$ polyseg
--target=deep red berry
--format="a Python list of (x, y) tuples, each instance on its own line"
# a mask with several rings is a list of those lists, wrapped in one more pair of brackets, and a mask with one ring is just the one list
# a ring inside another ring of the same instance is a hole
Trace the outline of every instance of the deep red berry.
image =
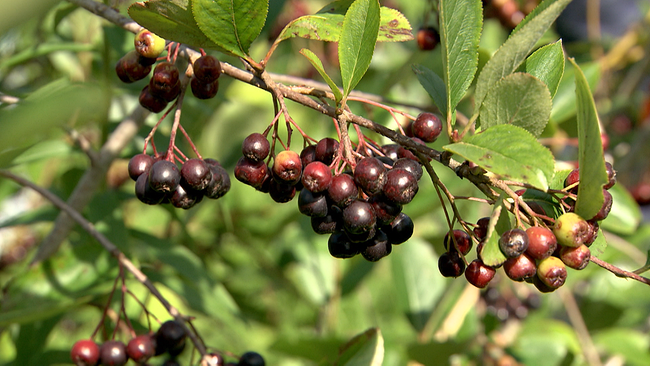
[(360, 234), (369, 232), (376, 226), (376, 216), (371, 204), (361, 200), (355, 200), (343, 210), (343, 224), (346, 231), (352, 234)]
[(411, 173), (404, 169), (392, 169), (387, 172), (386, 178), (386, 182), (383, 188), (383, 193), (385, 197), (394, 202), (401, 204), (407, 204), (411, 202), (419, 189), (417, 180)]
[(505, 232), (502, 235), (499, 239), (499, 245), (502, 252), (507, 258), (513, 258), (517, 257), (525, 252), (528, 247), (529, 243), (529, 239), (525, 231), (517, 228), (516, 229), (512, 229)]
[(179, 70), (174, 64), (167, 62), (159, 62), (154, 69), (152, 77), (149, 82), (150, 90), (152, 94), (166, 99), (167, 94), (171, 92), (179, 81)]
[(488, 228), (490, 219), (489, 217), (483, 217), (477, 221), (477, 225), (473, 230), (474, 233), (479, 241), (482, 241), (487, 235)]
[(127, 345), (126, 351), (130, 359), (132, 359), (135, 363), (140, 364), (146, 362), (147, 360), (155, 355), (154, 334), (144, 334), (135, 337), (131, 339)]
[(481, 288), (485, 288), (495, 275), (496, 271), (495, 269), (491, 267), (486, 265), (479, 259), (474, 259), (467, 267), (465, 271), (465, 276), (468, 282), (476, 287)]
[(345, 207), (354, 201), (359, 195), (358, 189), (352, 177), (347, 174), (341, 174), (333, 177), (330, 186), (327, 191), (328, 196), (334, 204), (340, 207)]
[(534, 259), (525, 254), (523, 254), (514, 258), (509, 258), (503, 265), (504, 270), (507, 276), (511, 279), (515, 281), (521, 281), (533, 278), (536, 274), (536, 263)]
[(130, 159), (128, 165), (128, 171), (129, 175), (132, 180), (137, 181), (138, 177), (142, 174), (149, 171), (149, 170), (153, 164), (154, 160), (152, 156), (145, 154), (137, 154)]
[(372, 196), (381, 193), (386, 180), (386, 169), (381, 161), (372, 157), (367, 157), (358, 161), (354, 173), (354, 179), (357, 186), (363, 190), (367, 194)]
[(142, 107), (154, 113), (158, 113), (164, 110), (169, 102), (157, 96), (153, 95), (150, 91), (149, 85), (146, 85), (141, 92), (139, 98), (139, 102)]
[(193, 64), (194, 76), (199, 80), (204, 83), (209, 83), (214, 81), (218, 79), (221, 73), (221, 65), (218, 59), (213, 56), (209, 55), (204, 55), (195, 60)]
[(392, 166), (393, 169), (404, 169), (411, 173), (415, 178), (419, 181), (423, 175), (423, 170), (421, 164), (411, 159), (403, 158), (399, 158), (401, 159), (396, 160)]
[(419, 29), (417, 33), (416, 38), (417, 43), (420, 50), (427, 51), (435, 49), (440, 41), (440, 36), (438, 32), (435, 28), (431, 27), (424, 27)]
[(315, 154), (316, 160), (320, 161), (326, 164), (326, 165), (330, 165), (333, 161), (335, 156), (338, 152), (339, 146), (339, 142), (332, 138), (322, 138), (316, 145), (315, 150)]
[(552, 255), (557, 246), (557, 239), (551, 230), (543, 227), (529, 227), (526, 231), (529, 241), (529, 245), (525, 252), (527, 254), (535, 260), (540, 260)]
[(315, 193), (326, 191), (329, 187), (332, 181), (332, 174), (328, 165), (318, 161), (314, 161), (305, 166), (302, 175), (301, 181), (305, 189)]
[[(443, 242), (445, 249), (449, 251), (458, 249), (463, 256), (468, 254), (472, 247), (472, 241), (470, 236), (465, 231), (461, 230), (453, 230), (452, 232), (454, 239), (452, 239), (448, 232), (445, 236)], [(454, 244), (454, 240), (455, 239), (456, 244)]]
[(442, 123), (439, 117), (432, 113), (424, 112), (417, 116), (411, 128), (414, 136), (420, 139), (425, 142), (429, 143), (433, 142), (437, 139), (440, 134), (442, 130)]
[(244, 157), (241, 157), (236, 165), (234, 173), (236, 179), (243, 183), (251, 186), (257, 189), (261, 188), (266, 178), (270, 176), (270, 172), (266, 164), (262, 161), (254, 162), (249, 160)]
[(578, 247), (562, 247), (560, 251), (560, 258), (565, 265), (569, 267), (577, 270), (581, 270), (585, 268), (589, 263), (591, 255), (590, 249), (584, 244)]
[(218, 92), (219, 88), (219, 81), (218, 79), (212, 82), (208, 83), (203, 82), (196, 78), (197, 77), (192, 77), (190, 81), (190, 86), (192, 93), (196, 98), (204, 100), (214, 98)]
[(210, 168), (206, 162), (201, 159), (193, 158), (184, 162), (180, 170), (181, 178), (181, 184), (186, 190), (203, 191), (210, 183), (212, 176)]
[(101, 346), (100, 351), (100, 358), (102, 366), (122, 366), (126, 364), (128, 360), (128, 355), (126, 351), (126, 347), (124, 343), (120, 341), (115, 340), (111, 340), (106, 342)]
[(252, 133), (243, 140), (242, 147), (242, 153), (244, 157), (251, 161), (255, 162), (264, 160), (269, 154), (270, 150), (270, 144), (266, 137), (259, 133)]
[(70, 357), (75, 365), (80, 366), (94, 366), (98, 363), (100, 356), (100, 349), (98, 345), (93, 341), (89, 339), (76, 341), (73, 346), (70, 353)]
[(136, 51), (132, 50), (122, 57), (117, 63), (115, 67), (116, 73), (122, 82), (127, 83), (131, 83), (145, 78), (151, 71), (151, 65), (143, 64), (139, 55)]

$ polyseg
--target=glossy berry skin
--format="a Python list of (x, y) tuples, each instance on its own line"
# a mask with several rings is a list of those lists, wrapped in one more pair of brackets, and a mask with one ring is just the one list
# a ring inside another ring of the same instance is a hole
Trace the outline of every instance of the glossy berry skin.
[(211, 178), (210, 182), (203, 192), (206, 197), (212, 199), (217, 199), (225, 195), (229, 191), (231, 187), (231, 183), (229, 175), (227, 171), (223, 167), (215, 165), (208, 165), (211, 172)]
[(438, 32), (435, 28), (431, 27), (423, 27), (418, 30), (416, 37), (417, 44), (419, 49), (425, 51), (429, 51), (435, 49), (440, 41), (440, 36)]
[(100, 357), (100, 349), (98, 345), (93, 341), (89, 339), (76, 341), (71, 350), (70, 355), (72, 362), (77, 366), (92, 366), (97, 365)]
[(131, 83), (143, 79), (148, 76), (152, 69), (150, 65), (143, 64), (140, 57), (136, 51), (132, 50), (119, 59), (115, 67), (116, 74), (123, 83)]
[(158, 113), (163, 111), (167, 106), (168, 102), (162, 98), (154, 95), (150, 92), (150, 88), (148, 84), (143, 89), (140, 94), (139, 98), (139, 102), (142, 107), (154, 113)]
[(201, 201), (203, 197), (203, 194), (199, 192), (186, 190), (182, 185), (179, 185), (171, 195), (169, 198), (170, 202), (174, 207), (184, 209), (189, 209), (193, 207)]
[(331, 234), (328, 240), (328, 249), (330, 253), (333, 257), (342, 259), (347, 258), (351, 258), (359, 254), (359, 244), (351, 242), (343, 232), (339, 231)]
[(359, 195), (358, 188), (350, 175), (346, 174), (341, 174), (333, 177), (330, 186), (327, 191), (328, 196), (334, 204), (340, 207), (345, 207), (354, 201)]
[(132, 180), (137, 181), (138, 177), (142, 174), (148, 172), (153, 164), (154, 160), (152, 156), (145, 154), (137, 154), (130, 159), (128, 165), (128, 174)]
[(395, 161), (399, 159), (398, 153), (399, 149), (401, 146), (397, 144), (386, 144), (381, 147), (382, 152), (384, 153), (386, 157), (390, 158), (391, 160)]
[(405, 158), (401, 158), (396, 160), (392, 166), (393, 169), (404, 169), (411, 173), (415, 178), (419, 181), (423, 175), (423, 171), (422, 167), (420, 163), (410, 159)]
[(177, 67), (173, 64), (169, 62), (159, 62), (154, 69), (152, 77), (149, 84), (151, 91), (154, 95), (160, 95), (165, 92), (171, 90), (179, 81), (179, 71)]
[(535, 260), (525, 254), (523, 254), (515, 258), (509, 258), (503, 265), (504, 270), (507, 276), (511, 279), (515, 281), (521, 281), (533, 278), (536, 274), (537, 269)]
[(166, 160), (159, 160), (153, 164), (150, 170), (148, 179), (150, 187), (156, 191), (166, 193), (173, 192), (180, 183), (181, 177), (179, 170), (175, 164)]
[(164, 51), (166, 43), (164, 39), (158, 36), (147, 29), (143, 29), (138, 32), (134, 38), (134, 47), (137, 52), (144, 57), (152, 59), (156, 58)]
[(378, 230), (373, 238), (369, 240), (362, 245), (364, 248), (361, 252), (361, 254), (366, 260), (371, 262), (375, 262), (389, 255), (392, 251), (392, 246), (388, 239), (386, 234), (382, 231)]
[(590, 228), (587, 222), (577, 214), (573, 213), (565, 213), (556, 219), (555, 224), (553, 228), (553, 232), (555, 235), (559, 244), (566, 246), (575, 247), (582, 245), (590, 233)]
[(203, 191), (210, 183), (212, 176), (210, 168), (206, 162), (201, 159), (193, 158), (184, 162), (180, 170), (181, 178), (181, 184), (186, 190)]
[(538, 264), (537, 277), (547, 286), (552, 289), (556, 289), (562, 286), (565, 281), (567, 276), (567, 272), (565, 264), (557, 257), (552, 256), (542, 260)]
[(354, 179), (357, 186), (363, 190), (367, 194), (371, 196), (381, 193), (386, 180), (386, 169), (381, 161), (372, 157), (367, 157), (358, 161), (354, 173)]
[(128, 356), (126, 351), (126, 347), (122, 341), (111, 340), (106, 342), (101, 346), (100, 351), (100, 359), (101, 365), (106, 366), (122, 366), (126, 364), (128, 360)]
[(525, 231), (520, 229), (512, 229), (505, 232), (502, 235), (499, 239), (499, 246), (503, 254), (508, 258), (513, 258), (517, 257), (525, 252), (528, 247), (529, 243), (529, 239)]
[(129, 357), (131, 359), (136, 363), (139, 364), (146, 362), (147, 360), (155, 355), (155, 351), (154, 338), (153, 334), (143, 334), (133, 338), (128, 342), (126, 350)]
[(175, 320), (170, 320), (163, 323), (155, 334), (156, 342), (156, 350), (155, 354), (159, 355), (166, 352), (173, 353), (180, 348), (184, 347), (186, 335), (185, 331), (181, 325)]
[(324, 234), (330, 234), (339, 231), (343, 230), (342, 217), (342, 210), (336, 206), (330, 206), (328, 209), (327, 215), (323, 217), (312, 217), (311, 222), (312, 230), (317, 234), (323, 235)]
[(526, 233), (529, 239), (529, 245), (525, 252), (527, 255), (536, 260), (540, 260), (551, 256), (556, 249), (557, 245), (557, 239), (551, 230), (543, 227), (534, 227), (527, 228)]
[(270, 144), (266, 137), (259, 133), (252, 133), (243, 140), (242, 147), (242, 153), (244, 157), (251, 161), (256, 162), (264, 160), (269, 154), (270, 150)]
[(138, 199), (143, 203), (151, 205), (155, 205), (161, 203), (165, 197), (165, 193), (156, 191), (150, 187), (148, 177), (149, 175), (147, 171), (139, 177), (136, 181), (135, 188), (135, 194)]
[(312, 217), (325, 217), (327, 214), (329, 205), (325, 195), (321, 193), (313, 193), (306, 189), (301, 190), (299, 195), (298, 202), (299, 211), (304, 215)]
[(411, 127), (413, 135), (418, 138), (427, 143), (433, 142), (437, 139), (440, 134), (442, 130), (442, 123), (439, 117), (432, 113), (424, 112), (417, 116)]
[(291, 184), (279, 182), (272, 179), (270, 182), (269, 193), (270, 197), (277, 203), (286, 203), (290, 201), (294, 198), (297, 191), (296, 186)]
[(612, 195), (605, 189), (603, 189), (603, 193), (604, 199), (603, 205), (599, 211), (590, 221), (600, 221), (606, 218), (611, 210), (613, 201)]
[(410, 203), (416, 194), (419, 188), (418, 185), (417, 180), (411, 173), (404, 169), (392, 169), (388, 171), (386, 182), (383, 189), (383, 193), (386, 198), (394, 202), (401, 204), (406, 204)]
[(464, 273), (465, 269), (465, 264), (462, 257), (457, 252), (453, 251), (454, 252), (445, 252), (439, 257), (438, 266), (440, 273), (445, 277), (453, 277), (455, 278), (460, 276)]
[(605, 164), (608, 177), (609, 181), (608, 182), (603, 188), (607, 190), (608, 190), (615, 185), (616, 181), (616, 173), (611, 163), (607, 162)]
[[(468, 254), (472, 247), (472, 241), (470, 236), (465, 231), (461, 230), (454, 230), (452, 231), (454, 239), (449, 235), (449, 232), (445, 235), (443, 243), (446, 250), (449, 251), (458, 249), (463, 256)], [(456, 245), (453, 243), (455, 238)]]
[(299, 154), (290, 150), (283, 150), (275, 156), (272, 169), (274, 178), (279, 182), (294, 185), (300, 181), (302, 170), (302, 163)]
[(221, 65), (218, 59), (213, 56), (209, 55), (204, 55), (195, 60), (193, 64), (194, 73), (194, 77), (204, 83), (209, 83), (214, 81), (218, 79), (221, 73)]
[(493, 278), (496, 272), (497, 271), (493, 268), (484, 264), (480, 259), (475, 259), (468, 265), (465, 271), (465, 276), (468, 282), (474, 286), (478, 288), (485, 288)]
[(203, 82), (196, 78), (197, 77), (192, 77), (190, 81), (190, 87), (194, 96), (199, 99), (206, 100), (215, 97), (218, 92), (219, 88), (219, 81), (218, 79), (212, 82), (208, 83)]
[(339, 142), (332, 138), (322, 138), (316, 145), (315, 150), (315, 154), (316, 160), (320, 161), (326, 164), (326, 165), (330, 165), (333, 161), (335, 156), (338, 152), (339, 146)]
[[(565, 188), (573, 185), (579, 183), (579, 169), (573, 169), (569, 174), (565, 180), (564, 185)], [(573, 188), (572, 187), (571, 192), (576, 193), (577, 193), (577, 186)]]
[(271, 173), (265, 163), (261, 161), (257, 162), (250, 161), (244, 157), (241, 157), (235, 167), (234, 174), (236, 179), (243, 183), (251, 186), (257, 189), (261, 188), (265, 180)]
[(483, 217), (477, 221), (477, 225), (473, 230), (475, 236), (481, 241), (487, 236), (487, 234), (490, 218), (488, 217)]
[(343, 209), (343, 224), (346, 231), (352, 234), (360, 234), (369, 232), (376, 226), (376, 216), (371, 204), (361, 200), (356, 200)]
[(251, 351), (247, 351), (249, 352), (244, 353), (241, 357), (238, 364), (240, 366), (265, 366), (265, 361), (264, 359), (259, 353)]
[(206, 358), (208, 358), (207, 365), (212, 366), (224, 366), (224, 360), (223, 355), (222, 355), (218, 353), (210, 353), (206, 355)]
[(331, 170), (328, 165), (318, 161), (314, 161), (305, 166), (303, 171), (301, 181), (304, 188), (314, 193), (324, 192), (328, 189), (332, 181), (332, 175)]
[(405, 242), (410, 239), (413, 233), (414, 229), (414, 224), (412, 220), (408, 215), (401, 212), (397, 216), (389, 225), (382, 227), (382, 231), (386, 233), (389, 243), (396, 245), (401, 244)]
[(367, 201), (372, 205), (374, 210), (377, 217), (377, 223), (383, 225), (390, 225), (397, 217), (401, 213), (402, 209), (402, 205), (399, 204), (386, 199), (382, 196), (373, 196)]
[(314, 145), (311, 145), (304, 147), (300, 154), (300, 156), (303, 167), (305, 167), (310, 163), (316, 161), (316, 146)]
[(560, 258), (565, 265), (569, 267), (577, 270), (581, 270), (587, 267), (589, 263), (591, 254), (590, 249), (584, 244), (578, 247), (562, 247), (560, 251)]

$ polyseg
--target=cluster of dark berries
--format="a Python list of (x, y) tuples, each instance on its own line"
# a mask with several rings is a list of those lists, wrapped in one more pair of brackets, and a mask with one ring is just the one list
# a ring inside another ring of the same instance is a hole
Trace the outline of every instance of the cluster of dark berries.
[(129, 176), (135, 181), (135, 192), (138, 199), (144, 203), (152, 205), (163, 203), (171, 203), (174, 207), (188, 209), (200, 202), (204, 196), (211, 199), (218, 199), (227, 193), (231, 186), (230, 178), (226, 170), (214, 159), (203, 159), (194, 158), (186, 160), (179, 171), (175, 163), (159, 157), (158, 158), (145, 154), (139, 154), (132, 157), (128, 165)]
[(422, 168), (416, 160), (398, 157), (398, 145), (386, 145), (383, 156), (369, 156), (358, 160), (354, 172), (344, 172), (340, 174), (333, 174), (331, 166), (339, 153), (339, 142), (331, 138), (323, 138), (316, 144), (305, 147), (300, 154), (289, 150), (282, 151), (274, 157), (273, 164), (269, 167), (264, 161), (269, 155), (270, 146), (265, 136), (254, 132), (243, 141), (242, 155), (235, 169), (235, 177), (240, 181), (270, 195), (277, 202), (290, 202), (299, 191), (298, 203), (300, 212), (311, 217), (312, 229), (319, 234), (331, 234), (328, 245), (331, 254), (338, 258), (348, 258), (358, 254), (371, 261), (377, 261), (391, 252), (391, 245), (405, 242), (413, 233), (413, 221), (402, 211), (402, 205), (409, 203), (418, 191), (418, 181), (422, 174)]
[[(116, 66), (116, 73), (122, 82), (131, 83), (143, 79), (149, 75), (153, 65), (165, 48), (165, 40), (144, 28), (135, 36), (134, 43), (135, 48), (120, 59)], [(177, 98), (181, 91), (180, 72), (174, 63), (163, 61), (156, 65), (149, 83), (142, 90), (139, 97), (140, 105), (154, 113), (158, 113), (164, 110), (168, 104)], [(221, 73), (221, 64), (214, 56), (204, 55), (193, 62), (194, 76), (191, 81), (191, 88), (195, 96), (200, 99), (208, 99), (214, 97), (218, 90), (218, 79)]]
[(79, 340), (73, 346), (70, 353), (72, 361), (78, 366), (94, 366), (98, 365), (109, 366), (121, 366), (126, 364), (129, 359), (133, 360), (136, 364), (145, 364), (151, 357), (167, 354), (170, 359), (165, 364), (173, 364), (174, 360), (185, 348), (186, 333), (184, 329), (178, 322), (171, 320), (162, 324), (156, 333), (150, 333), (137, 336), (131, 339), (126, 346), (123, 342), (116, 340), (109, 340), (98, 346), (92, 339)]
[[(607, 163), (609, 182), (604, 188), (605, 200), (601, 209), (593, 218), (586, 220), (572, 212), (573, 206), (569, 205), (567, 212), (557, 218), (552, 229), (536, 226), (524, 230), (517, 228), (504, 232), (499, 239), (499, 248), (507, 259), (503, 265), (504, 272), (511, 280), (531, 282), (540, 292), (551, 292), (563, 285), (567, 276), (566, 266), (580, 271), (588, 265), (591, 255), (589, 247), (596, 239), (599, 228), (598, 222), (606, 218), (611, 210), (612, 198), (607, 190), (615, 184), (615, 173), (611, 165)], [(496, 268), (488, 266), (482, 261), (480, 252), (488, 230), (489, 218), (481, 218), (473, 230), (474, 236), (481, 242), (477, 248), (478, 258), (468, 264), (466, 269), (465, 257), (472, 248), (472, 240), (469, 234), (460, 230), (453, 230), (451, 235), (445, 236), (444, 243), (446, 251), (439, 257), (439, 270), (445, 277), (458, 277), (464, 273), (467, 280), (476, 287), (483, 288), (491, 281), (496, 272)], [(565, 182), (565, 186), (570, 192), (576, 190), (579, 183), (579, 171), (576, 169), (570, 173)]]

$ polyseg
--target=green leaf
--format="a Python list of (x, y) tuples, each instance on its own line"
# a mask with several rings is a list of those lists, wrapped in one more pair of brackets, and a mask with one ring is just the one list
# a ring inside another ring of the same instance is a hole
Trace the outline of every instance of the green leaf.
[(552, 107), (551, 96), (548, 89), (544, 83), (530, 74), (522, 73), (515, 73), (507, 76), (495, 83), (486, 96), (481, 107), (480, 118), (480, 125), (483, 130), (493, 126), (504, 124), (510, 124), (524, 128), (536, 137), (540, 136), (549, 120)]
[(494, 207), (490, 219), (484, 245), (479, 254), (480, 257), (486, 265), (497, 267), (504, 263), (507, 259), (500, 249), (498, 241), (500, 236), (506, 231), (511, 228), (510, 220), (508, 215), (508, 211), (504, 208), (502, 196), (500, 197)]
[(650, 364), (650, 352), (647, 351), (650, 346), (650, 338), (646, 332), (642, 332), (626, 327), (612, 328), (604, 329), (593, 337), (594, 344), (608, 353), (622, 358), (620, 361), (626, 365), (646, 365)]
[(306, 57), (323, 78), (329, 86), (333, 93), (336, 99), (337, 105), (342, 99), (342, 94), (340, 90), (333, 80), (329, 76), (324, 69), (323, 65), (318, 56), (308, 49), (304, 48), (299, 52)]
[(546, 216), (553, 218), (560, 216), (562, 212), (558, 203), (553, 196), (547, 193), (538, 190), (532, 189), (527, 189), (522, 196), (523, 200), (533, 209), (536, 209), (532, 206), (537, 206), (543, 210)]
[(414, 39), (411, 26), (407, 18), (400, 12), (398, 10), (382, 6), (380, 10), (380, 22), (377, 42), (402, 42), (412, 40)]
[(486, 95), (494, 83), (517, 69), (525, 59), (535, 45), (571, 0), (547, 0), (539, 6), (541, 10), (532, 13), (527, 17), (526, 22), (518, 31), (512, 34), (487, 63), (478, 76), (475, 94), (475, 103), (476, 107), (474, 115), (478, 115), (480, 107)]
[(550, 190), (551, 189), (560, 190), (564, 189), (564, 183), (569, 174), (571, 173), (572, 169), (562, 169), (564, 170), (555, 171), (554, 175), (549, 185)]
[(482, 11), (481, 0), (441, 0), (439, 16), (442, 53), (443, 76), (447, 90), (447, 105), (440, 109), (447, 118), (451, 115), (473, 80), (478, 66), (478, 50), (482, 25)]
[(605, 252), (605, 248), (606, 249), (608, 244), (607, 243), (605, 236), (601, 228), (600, 229), (599, 227), (597, 236), (593, 243), (589, 246), (590, 251), (593, 256), (598, 257)]
[(625, 235), (630, 235), (635, 233), (642, 219), (642, 214), (638, 204), (631, 195), (627, 189), (619, 185), (616, 185), (609, 190), (613, 201), (611, 210), (607, 218), (600, 222), (601, 228), (614, 233)]
[(339, 54), (339, 60), (345, 98), (351, 92), (361, 79), (367, 70), (370, 64), (374, 50), (379, 28), (380, 12), (380, 8), (378, 0), (356, 0), (349, 8), (345, 16), (338, 48)]
[(578, 157), (580, 172), (580, 181), (575, 211), (579, 215), (587, 220), (596, 215), (603, 205), (604, 199), (602, 191), (603, 187), (609, 181), (606, 171), (598, 116), (594, 101), (586, 79), (579, 67), (571, 57), (570, 60), (575, 69), (576, 84), (577, 118), (579, 149)]
[[(551, 114), (551, 120), (557, 123), (563, 122), (575, 116), (576, 112), (575, 75), (575, 68), (567, 68), (561, 81), (553, 101), (553, 108)], [(581, 65), (581, 68), (588, 81), (590, 87), (593, 91), (600, 79), (600, 64), (596, 62)]]
[(201, 31), (216, 44), (233, 55), (241, 57), (247, 57), (250, 45), (259, 35), (264, 25), (268, 10), (268, 0), (193, 0), (192, 7), (192, 12)]
[(441, 77), (433, 71), (422, 65), (413, 65), (412, 70), (416, 75), (420, 83), (432, 98), (439, 110), (444, 111), (447, 105), (447, 96), (445, 83)]
[(437, 271), (437, 259), (430, 246), (421, 240), (411, 239), (408, 244), (395, 251), (392, 256), (391, 267), (393, 271), (393, 281), (397, 294), (397, 301), (400, 308), (407, 316), (411, 324), (417, 332), (421, 332), (425, 327), (444, 289), (444, 280)]
[(554, 175), (554, 159), (552, 153), (538, 142), (530, 133), (519, 127), (511, 125), (499, 125), (488, 129), (479, 134), (468, 137), (465, 141), (444, 146), (443, 149), (454, 153), (505, 179), (521, 182), (525, 182), (543, 191), (547, 191), (549, 179)]
[(191, 0), (149, 0), (151, 1), (133, 3), (128, 10), (129, 16), (139, 24), (163, 38), (185, 44), (196, 48), (213, 49), (225, 51), (206, 36), (200, 29), (192, 13), (192, 9)]
[(529, 56), (526, 61), (526, 72), (534, 76), (546, 84), (552, 98), (556, 93), (564, 72), (565, 64), (564, 53), (562, 47), (562, 41), (560, 41), (542, 47)]
[(343, 345), (339, 351), (339, 356), (337, 360), (334, 364), (336, 366), (381, 366), (384, 358), (384, 341), (379, 328), (371, 328), (363, 333), (359, 334)]

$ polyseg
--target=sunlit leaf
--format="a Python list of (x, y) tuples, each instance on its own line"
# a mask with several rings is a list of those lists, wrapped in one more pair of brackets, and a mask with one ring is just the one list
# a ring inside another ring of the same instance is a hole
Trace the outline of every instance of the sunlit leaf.
[(534, 76), (546, 84), (552, 98), (557, 91), (560, 82), (564, 73), (565, 61), (562, 46), (562, 41), (560, 41), (544, 46), (537, 50), (526, 59), (526, 72)]
[(503, 199), (501, 197), (494, 206), (493, 211), (490, 217), (487, 234), (485, 238), (485, 242), (479, 254), (480, 257), (486, 265), (496, 267), (502, 265), (507, 259), (500, 249), (498, 241), (500, 237), (503, 233), (511, 228), (508, 212), (503, 205)]
[(340, 348), (338, 360), (333, 365), (340, 366), (381, 366), (384, 358), (384, 341), (381, 332), (378, 328), (372, 328), (358, 335), (353, 338)]
[(329, 76), (326, 72), (320, 59), (311, 50), (304, 48), (299, 52), (306, 57), (327, 83), (334, 95), (337, 103), (343, 98), (342, 94), (340, 90), (333, 80)]

